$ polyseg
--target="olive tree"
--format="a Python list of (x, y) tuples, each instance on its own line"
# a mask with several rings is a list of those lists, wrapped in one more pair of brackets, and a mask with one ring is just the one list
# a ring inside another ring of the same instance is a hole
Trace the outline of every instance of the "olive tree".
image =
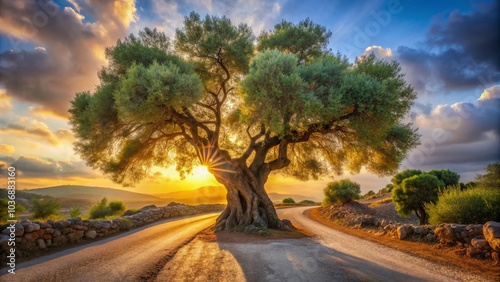
[(326, 49), (331, 32), (309, 20), (294, 24), (284, 21), (257, 38), (246, 24), (235, 25), (227, 17), (201, 16), (193, 12), (185, 18), (184, 26), (177, 30), (174, 41), (155, 30), (146, 29), (137, 36), (131, 35), (105, 51), (109, 64), (99, 72), (100, 83), (93, 93), (88, 92), (78, 93), (72, 102), (70, 122), (77, 138), (75, 149), (89, 165), (104, 172), (113, 180), (124, 185), (132, 185), (148, 175), (152, 167), (174, 165), (182, 177), (195, 166), (204, 165), (227, 190), (227, 207), (217, 219), (215, 230), (243, 230), (250, 225), (260, 228), (284, 228), (265, 189), (265, 184), (271, 173), (280, 173), (305, 180), (346, 169), (358, 173), (362, 167), (379, 175), (391, 175), (410, 149), (418, 144), (418, 135), (414, 129), (403, 121), (415, 97), (415, 91), (406, 83), (398, 63), (380, 60), (372, 56), (362, 57), (352, 63)]

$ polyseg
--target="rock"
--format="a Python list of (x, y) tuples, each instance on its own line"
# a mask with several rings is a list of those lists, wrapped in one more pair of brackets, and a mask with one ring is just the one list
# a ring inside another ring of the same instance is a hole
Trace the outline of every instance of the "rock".
[(413, 232), (413, 228), (412, 226), (408, 226), (404, 225), (405, 226), (399, 226), (397, 229), (397, 235), (398, 239), (403, 240), (409, 237)]
[(467, 256), (472, 257), (474, 257), (481, 254), (483, 252), (479, 249), (474, 247), (471, 247), (467, 248), (466, 252)]
[(128, 210), (124, 212), (122, 216), (128, 216), (136, 214), (137, 212), (130, 210)]
[(179, 203), (175, 202), (171, 202), (166, 206), (183, 206), (184, 204)]
[(498, 264), (500, 261), (500, 253), (495, 251), (493, 251), (492, 253), (491, 251), (491, 256), (494, 261)]
[(97, 232), (94, 230), (89, 230), (85, 232), (84, 237), (88, 239), (95, 239), (97, 235)]
[(39, 236), (39, 234), (35, 232), (31, 233), (28, 233), (24, 234), (24, 238), (29, 241), (33, 241), (37, 239)]
[(45, 242), (47, 247), (50, 247), (52, 244), (52, 239), (46, 239)]
[(441, 242), (441, 243), (454, 242), (455, 240), (455, 236), (453, 230), (448, 226), (444, 225), (442, 226), (436, 227), (434, 231), (434, 234), (437, 235)]
[(473, 238), (471, 241), (471, 245), (476, 248), (484, 250), (489, 250), (491, 249), (489, 244), (487, 240), (478, 238)]
[(77, 234), (74, 232), (66, 234), (67, 240), (68, 238), (69, 243), (74, 243), (77, 239)]
[(433, 234), (429, 234), (425, 237), (428, 242), (432, 242), (436, 240), (436, 236)]
[(17, 237), (19, 237), (23, 236), (25, 231), (23, 225), (19, 223), (16, 223), (15, 226), (15, 236)]
[(44, 240), (45, 239), (37, 239), (37, 245), (39, 249), (43, 249), (47, 248), (46, 244)]
[(150, 206), (146, 206), (142, 207), (139, 211), (141, 211), (141, 212), (153, 209), (155, 209), (158, 207), (155, 205), (148, 205)]
[(500, 251), (500, 222), (490, 221), (488, 221), (483, 227), (483, 234), (485, 238), (488, 242), (492, 249), (496, 251)]
[(40, 230), (40, 225), (35, 223), (28, 223), (24, 225), (24, 231), (25, 233), (29, 233), (35, 231)]
[(53, 237), (58, 237), (62, 235), (62, 232), (60, 230), (56, 229), (54, 229), (53, 232)]
[(414, 234), (419, 235), (421, 234), (424, 229), (422, 226), (418, 226), (414, 228)]
[(54, 229), (52, 228), (46, 228), (45, 231), (46, 234), (53, 234), (54, 233)]
[(53, 245), (63, 245), (67, 243), (68, 242), (68, 238), (65, 237), (67, 236), (58, 236), (60, 237), (53, 238), (52, 241)]

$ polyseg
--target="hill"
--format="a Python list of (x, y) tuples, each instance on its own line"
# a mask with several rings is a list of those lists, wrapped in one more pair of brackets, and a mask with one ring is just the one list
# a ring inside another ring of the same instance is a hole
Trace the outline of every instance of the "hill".
[(116, 200), (123, 201), (128, 208), (140, 208), (144, 206), (153, 204), (158, 205), (165, 205), (169, 203), (168, 200), (151, 195), (110, 188), (85, 186), (69, 185), (65, 185), (61, 186), (57, 186), (27, 190), (26, 192), (39, 195), (47, 195), (52, 197), (70, 199), (79, 199), (89, 201), (95, 203), (105, 197), (109, 200), (112, 201)]

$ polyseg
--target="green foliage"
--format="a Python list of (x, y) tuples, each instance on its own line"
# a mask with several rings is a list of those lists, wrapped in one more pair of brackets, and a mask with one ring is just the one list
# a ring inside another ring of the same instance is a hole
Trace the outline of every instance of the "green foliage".
[(294, 199), (289, 197), (287, 198), (282, 199), (282, 203), (285, 204), (294, 204), (296, 203)]
[(356, 199), (360, 199), (360, 194), (361, 192), (359, 184), (348, 179), (341, 180), (328, 183), (324, 189), (324, 193), (325, 197), (322, 203), (323, 206), (332, 205), (330, 204), (339, 203), (344, 204)]
[(111, 215), (111, 210), (108, 205), (108, 201), (107, 198), (103, 198), (103, 199), (90, 208), (89, 217), (91, 219), (104, 218), (107, 216)]
[(302, 180), (313, 179), (330, 172), (340, 173), (344, 171), (359, 172), (362, 168), (379, 175), (393, 174), (409, 150), (417, 146), (419, 137), (412, 125), (403, 122), (417, 94), (406, 82), (397, 63), (379, 59), (372, 55), (362, 57), (354, 63), (326, 49), (332, 32), (308, 19), (295, 24), (284, 21), (259, 36), (255, 47), (255, 37), (247, 24), (234, 25), (227, 17), (206, 16), (202, 17), (194, 12), (185, 18), (183, 27), (177, 30), (173, 41), (157, 30), (146, 29), (137, 36), (131, 35), (105, 50), (109, 64), (99, 72), (100, 83), (93, 92), (78, 93), (72, 101), (70, 123), (76, 136), (75, 151), (91, 166), (102, 171), (118, 183), (131, 186), (147, 176), (153, 166), (163, 167), (174, 165), (182, 177), (201, 161), (207, 161), (202, 154), (207, 147), (221, 155), (216, 158), (219, 165), (232, 166), (231, 158), (243, 164), (253, 164), (254, 168), (268, 166), (270, 171), (278, 171)]
[(80, 207), (76, 206), (75, 207), (71, 207), (69, 211), (70, 215), (70, 218), (74, 218), (79, 217), (82, 215), (82, 211)]
[(477, 186), (482, 188), (489, 189), (495, 189), (498, 191), (500, 188), (500, 162), (495, 163), (487, 165), (486, 169), (486, 173), (482, 175), (477, 175), (475, 179)]
[(123, 202), (119, 201), (112, 201), (108, 203), (108, 202), (107, 198), (103, 198), (103, 199), (90, 208), (89, 217), (90, 219), (105, 218), (111, 216), (115, 216), (121, 214), (126, 208)]
[(32, 199), (31, 205), (32, 204), (31, 210), (33, 213), (33, 218), (36, 219), (40, 219), (47, 218), (51, 216), (55, 215), (59, 212), (60, 208), (60, 203), (52, 199)]
[(422, 173), (420, 170), (408, 169), (403, 171), (402, 171), (393, 176), (393, 177), (391, 180), (393, 187), (394, 188), (400, 186), (403, 181), (407, 178), (409, 178), (416, 175), (420, 175)]
[(375, 195), (375, 192), (372, 190), (368, 191), (365, 195), (363, 195), (364, 198), (368, 198), (367, 197)]
[(461, 190), (459, 186), (455, 186), (445, 190), (439, 194), (439, 200), (435, 203), (430, 203), (426, 205), (426, 209), (429, 215), (429, 222), (432, 224), (450, 223), (469, 224), (483, 224), (488, 221), (500, 221), (500, 193), (493, 189), (473, 188), (465, 190)]
[(16, 219), (20, 213), (24, 212), (25, 208), (24, 206), (18, 203), (16, 203), (15, 208), (15, 212), (16, 218), (10, 218), (9, 215), (8, 210), (9, 212), (8, 206), (8, 202), (9, 200), (5, 198), (0, 198), (0, 222), (5, 222), (10, 219)]
[(111, 215), (113, 215), (120, 214), (124, 212), (126, 208), (124, 203), (121, 201), (112, 201), (109, 203), (109, 207), (111, 211)]
[(458, 185), (459, 183), (460, 176), (456, 173), (452, 171), (447, 169), (448, 170), (432, 170), (426, 173), (428, 173), (434, 175), (442, 182), (441, 186), (444, 187)]
[(316, 204), (314, 201), (310, 200), (303, 200), (298, 203), (300, 204), (309, 205)]

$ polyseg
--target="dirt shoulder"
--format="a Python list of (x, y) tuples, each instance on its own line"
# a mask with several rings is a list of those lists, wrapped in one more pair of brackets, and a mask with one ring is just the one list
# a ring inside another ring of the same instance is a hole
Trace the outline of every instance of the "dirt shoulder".
[(393, 248), (406, 252), (446, 265), (453, 265), (480, 274), (485, 275), (493, 280), (500, 281), (500, 266), (494, 266), (491, 261), (482, 260), (478, 260), (456, 254), (457, 249), (443, 247), (437, 244), (430, 244), (419, 242), (405, 240), (405, 241), (390, 237), (374, 233), (369, 230), (358, 229), (347, 227), (326, 218), (320, 212), (320, 208), (314, 208), (306, 212), (306, 216), (315, 221), (339, 231), (352, 235)]

